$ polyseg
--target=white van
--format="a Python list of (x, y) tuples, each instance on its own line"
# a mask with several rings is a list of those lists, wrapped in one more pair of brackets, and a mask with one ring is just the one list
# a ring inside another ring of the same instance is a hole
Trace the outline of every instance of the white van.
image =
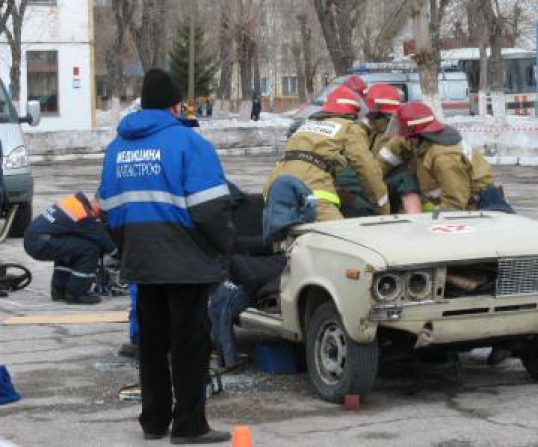
[[(463, 72), (452, 71), (439, 73), (439, 90), (441, 97), (442, 106), (445, 116), (464, 115), (470, 115), (470, 107), (467, 77)], [(380, 72), (357, 73), (369, 86), (381, 83), (393, 85), (401, 90), (404, 96), (404, 102), (423, 100), (418, 72)], [(288, 130), (287, 134), (288, 138), (294, 133), (304, 120), (320, 109), (329, 93), (336, 87), (344, 82), (350, 75), (337, 77), (314, 98), (311, 103), (298, 109), (291, 117), (294, 121)]]
[(41, 117), (39, 101), (29, 101), (27, 105), (28, 114), (24, 117), (19, 117), (2, 81), (0, 79), (0, 153), (2, 157), (2, 163), (0, 171), (0, 218), (5, 219), (0, 232), (0, 242), (8, 235), (14, 237), (22, 237), (25, 230), (32, 218), (33, 180), (28, 154), (20, 126), (21, 123), (27, 123), (33, 126), (38, 126)]
[[(442, 106), (445, 116), (464, 115), (470, 115), (469, 92), (467, 78), (464, 72), (452, 71), (449, 72), (441, 72), (439, 75), (439, 91)], [(407, 73), (368, 73), (361, 75), (368, 85), (380, 83), (384, 83), (393, 85), (397, 87), (403, 92), (405, 102), (422, 100), (422, 95), (419, 74), (415, 72)]]

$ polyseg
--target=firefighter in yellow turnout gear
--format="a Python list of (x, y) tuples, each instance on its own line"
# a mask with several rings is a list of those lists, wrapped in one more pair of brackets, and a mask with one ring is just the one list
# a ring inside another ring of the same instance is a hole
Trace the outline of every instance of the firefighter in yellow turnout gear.
[[(402, 99), (402, 94), (395, 86), (384, 84), (376, 84), (368, 89), (365, 99), (367, 111), (367, 120), (362, 120), (358, 122), (368, 136), (370, 150), (381, 168), (388, 189), (391, 212), (396, 213), (400, 212), (409, 213), (420, 212), (420, 199), (418, 193), (418, 184), (412, 170), (410, 173), (406, 162), (412, 152), (412, 147), (402, 137), (391, 137), (385, 134), (391, 118), (397, 111)], [(373, 214), (374, 209), (366, 198), (363, 189), (350, 167), (344, 169), (336, 179), (337, 190), (342, 201), (341, 211), (345, 217), (358, 217)]]
[(491, 167), (482, 154), (468, 146), (463, 142), (460, 134), (454, 129), (436, 120), (432, 110), (425, 104), (417, 102), (401, 105), (390, 126), (389, 133), (405, 137), (414, 147), (414, 166), (420, 189), (423, 204), (428, 204), (427, 209), (434, 208), (448, 210), (493, 210), (513, 213), (512, 209), (505, 199), (501, 191), (495, 186)]
[(317, 200), (317, 221), (335, 220), (344, 218), (339, 210), (340, 200), (335, 189), (335, 178), (344, 167), (349, 165), (357, 176), (370, 202), (376, 205), (377, 214), (389, 214), (389, 208), (387, 192), (380, 169), (369, 149), (369, 144), (367, 134), (356, 121), (360, 112), (360, 97), (346, 86), (339, 86), (329, 96), (321, 111), (305, 122), (287, 142), (285, 154), (277, 164), (264, 186), (264, 194), (266, 198), (270, 187), (277, 177), (286, 174), (296, 177), (311, 189)]

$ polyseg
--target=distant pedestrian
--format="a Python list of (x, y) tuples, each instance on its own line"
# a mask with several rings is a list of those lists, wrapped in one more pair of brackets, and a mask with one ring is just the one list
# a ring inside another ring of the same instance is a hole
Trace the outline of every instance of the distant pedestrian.
[(252, 98), (251, 120), (258, 121), (260, 118), (261, 111), (262, 109), (261, 99), (258, 93), (253, 91)]
[(197, 97), (195, 101), (196, 107), (196, 116), (199, 117), (203, 117), (203, 104), (201, 98)]
[(122, 252), (121, 271), (124, 280), (137, 284), (138, 292), (139, 345), (142, 410), (139, 420), (146, 440), (158, 439), (167, 435), (171, 423), (171, 443), (176, 444), (205, 444), (229, 441), (230, 433), (211, 430), (206, 419), (206, 381), (208, 377), (210, 342), (208, 311), (209, 285), (223, 281), (225, 269), (218, 259), (229, 252), (233, 238), (229, 192), (221, 165), (212, 144), (196, 133), (180, 118), (182, 97), (179, 88), (167, 73), (153, 68), (144, 77), (142, 92), (142, 110), (126, 116), (118, 125), (118, 135), (106, 150), (100, 189), (101, 204), (106, 211), (111, 232)]
[(206, 111), (206, 116), (207, 118), (211, 118), (212, 117), (213, 107), (211, 99), (208, 97), (206, 100), (206, 105), (205, 103)]

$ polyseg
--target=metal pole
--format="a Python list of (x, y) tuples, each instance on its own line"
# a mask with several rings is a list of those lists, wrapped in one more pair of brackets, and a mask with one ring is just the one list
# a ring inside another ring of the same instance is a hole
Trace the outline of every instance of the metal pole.
[(190, 0), (191, 6), (190, 16), (189, 43), (189, 68), (188, 91), (188, 100), (194, 102), (195, 96), (195, 88), (194, 84), (195, 76), (195, 41), (196, 9), (196, 0)]

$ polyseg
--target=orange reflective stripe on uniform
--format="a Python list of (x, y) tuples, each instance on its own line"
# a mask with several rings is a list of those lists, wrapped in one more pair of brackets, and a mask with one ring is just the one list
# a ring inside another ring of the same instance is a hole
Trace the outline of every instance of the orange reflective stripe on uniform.
[(324, 200), (334, 204), (335, 205), (339, 207), (341, 203), (339, 198), (337, 194), (328, 191), (320, 190), (314, 190), (313, 193), (315, 197), (319, 200)]
[(73, 219), (76, 223), (77, 222), (89, 216), (82, 203), (76, 198), (72, 196), (60, 200), (57, 205), (60, 209)]

